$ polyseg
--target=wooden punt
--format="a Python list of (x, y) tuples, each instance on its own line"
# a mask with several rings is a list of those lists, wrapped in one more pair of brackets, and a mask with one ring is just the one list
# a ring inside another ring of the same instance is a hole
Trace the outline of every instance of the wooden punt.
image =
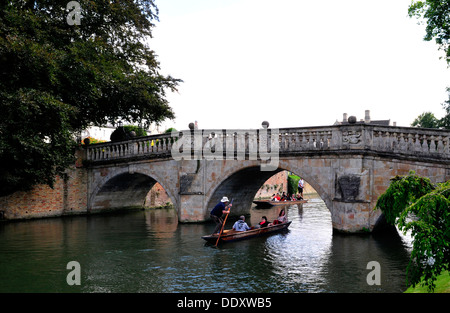
[(253, 203), (260, 207), (266, 207), (279, 206), (283, 206), (299, 204), (307, 203), (309, 201), (307, 200), (303, 200), (285, 201), (281, 201), (261, 200), (254, 200)]
[[(261, 228), (252, 229), (247, 231), (236, 231), (231, 229), (227, 230), (223, 230), (219, 240), (219, 243), (231, 242), (246, 239), (252, 238), (260, 236), (274, 233), (282, 231), (287, 229), (291, 223), (291, 221), (287, 221), (289, 222), (284, 223)], [(215, 244), (217, 242), (218, 234), (213, 234), (215, 235), (210, 235), (202, 236), (202, 239), (206, 240), (207, 242)]]

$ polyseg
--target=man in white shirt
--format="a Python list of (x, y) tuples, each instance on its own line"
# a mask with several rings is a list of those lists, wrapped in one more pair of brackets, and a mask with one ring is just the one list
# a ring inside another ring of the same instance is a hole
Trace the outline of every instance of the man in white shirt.
[(301, 177), (298, 182), (298, 192), (299, 192), (302, 199), (303, 199), (303, 195), (304, 181)]

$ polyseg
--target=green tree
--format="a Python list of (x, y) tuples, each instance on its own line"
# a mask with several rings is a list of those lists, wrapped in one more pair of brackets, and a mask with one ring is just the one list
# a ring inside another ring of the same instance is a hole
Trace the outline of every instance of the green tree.
[(444, 50), (447, 63), (450, 65), (450, 0), (427, 0), (425, 1), (413, 1), (410, 6), (408, 12), (410, 17), (422, 18), (426, 20), (426, 33), (424, 37), (425, 42), (434, 39), (440, 50)]
[(66, 8), (68, 0), (9, 0), (0, 2), (0, 109), (3, 118), (0, 122), (0, 196), (19, 190), (26, 190), (37, 184), (43, 183), (52, 186), (56, 174), (63, 174), (64, 170), (73, 160), (74, 134), (90, 125), (103, 125), (109, 122), (113, 124), (119, 119), (133, 123), (147, 124), (174, 118), (174, 114), (165, 97), (167, 90), (174, 91), (181, 80), (159, 74), (159, 62), (148, 44), (158, 13), (153, 0), (78, 0), (81, 16), (79, 25), (68, 22), (68, 18), (73, 12), (73, 8)]
[(298, 182), (300, 179), (300, 177), (296, 175), (293, 174), (288, 176), (288, 193), (291, 194), (296, 194), (298, 191)]
[(406, 176), (398, 176), (392, 179), (389, 188), (378, 199), (376, 207), (382, 210), (388, 222), (398, 226), (400, 230), (404, 232), (410, 231), (413, 238), (413, 247), (410, 260), (407, 269), (408, 284), (415, 286), (419, 284), (427, 286), (429, 291), (433, 291), (435, 287), (435, 280), (442, 272), (449, 269), (450, 257), (450, 181), (433, 185), (428, 178), (421, 177), (412, 172)]
[[(434, 39), (440, 50), (444, 51), (446, 61), (449, 67), (450, 65), (450, 0), (428, 0), (424, 1), (413, 1), (409, 7), (408, 12), (410, 17), (415, 17), (422, 20), (421, 22), (426, 22), (426, 33), (424, 37), (424, 41), (430, 41)], [(443, 103), (444, 108), (446, 111), (446, 116), (439, 121), (439, 127), (450, 129), (450, 88), (446, 88), (449, 93), (449, 100)]]
[(141, 127), (133, 125), (127, 125), (125, 126), (120, 126), (115, 129), (112, 133), (110, 137), (111, 142), (112, 141), (118, 141), (127, 140), (133, 138), (132, 132), (134, 132), (134, 137), (138, 137), (147, 136), (147, 132)]
[(424, 112), (415, 119), (411, 125), (411, 126), (415, 126), (423, 128), (439, 128), (440, 126), (440, 120), (435, 117), (433, 113), (429, 112)]
[(171, 128), (166, 129), (164, 133), (169, 133), (178, 131), (173, 127), (169, 127)]
[(73, 163), (75, 144), (71, 130), (70, 119), (76, 114), (72, 107), (56, 99), (48, 93), (28, 88), (18, 89), (15, 93), (7, 94), (0, 90), (2, 96), (1, 105), (2, 119), (0, 123), (0, 195), (7, 195), (19, 189), (24, 190), (30, 189), (36, 184), (47, 184), (52, 186), (55, 175), (64, 173), (67, 164)]

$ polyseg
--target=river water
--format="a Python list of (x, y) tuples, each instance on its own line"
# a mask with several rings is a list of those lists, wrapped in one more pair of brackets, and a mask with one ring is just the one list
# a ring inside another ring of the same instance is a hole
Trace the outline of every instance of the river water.
[[(403, 292), (405, 288), (405, 274), (410, 252), (410, 239), (401, 235), (378, 236), (370, 235), (344, 235), (333, 233), (330, 213), (321, 199), (312, 199), (301, 207), (293, 206), (287, 207), (288, 217), (292, 224), (287, 232), (222, 245), (217, 248), (206, 243), (200, 237), (213, 231), (214, 225), (210, 223), (196, 224), (179, 224), (174, 209), (154, 209), (104, 215), (81, 216), (0, 223), (0, 292), (148, 292), (152, 293), (193, 292), (250, 292), (266, 293), (329, 292)], [(264, 214), (270, 219), (276, 218), (280, 208), (264, 209), (252, 208), (248, 223), (255, 226)], [(367, 269), (367, 264), (372, 261), (379, 262), (380, 285), (369, 285), (366, 280), (374, 268)], [(66, 266), (71, 261), (77, 261), (80, 267), (80, 285), (69, 285), (66, 279), (75, 268)], [(231, 227), (232, 219), (226, 225)]]

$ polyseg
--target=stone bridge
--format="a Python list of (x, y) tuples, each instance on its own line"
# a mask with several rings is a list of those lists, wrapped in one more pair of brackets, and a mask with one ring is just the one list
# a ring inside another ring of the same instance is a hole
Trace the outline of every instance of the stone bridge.
[(332, 225), (335, 230), (347, 232), (373, 231), (382, 213), (374, 209), (377, 199), (388, 188), (392, 176), (409, 174), (409, 170), (430, 178), (434, 182), (442, 182), (450, 179), (450, 131), (364, 124), (353, 124), (318, 127), (273, 129), (263, 123), (262, 129), (238, 130), (189, 130), (175, 133), (136, 138), (132, 140), (91, 145), (84, 150), (84, 167), (87, 171), (87, 211), (92, 212), (127, 207), (142, 207), (148, 192), (156, 182), (160, 183), (169, 195), (177, 211), (180, 222), (199, 222), (208, 220), (211, 208), (224, 196), (234, 199), (232, 213), (237, 214), (248, 213), (255, 195), (266, 180), (280, 171), (288, 170), (302, 177), (316, 190), (331, 212)]

